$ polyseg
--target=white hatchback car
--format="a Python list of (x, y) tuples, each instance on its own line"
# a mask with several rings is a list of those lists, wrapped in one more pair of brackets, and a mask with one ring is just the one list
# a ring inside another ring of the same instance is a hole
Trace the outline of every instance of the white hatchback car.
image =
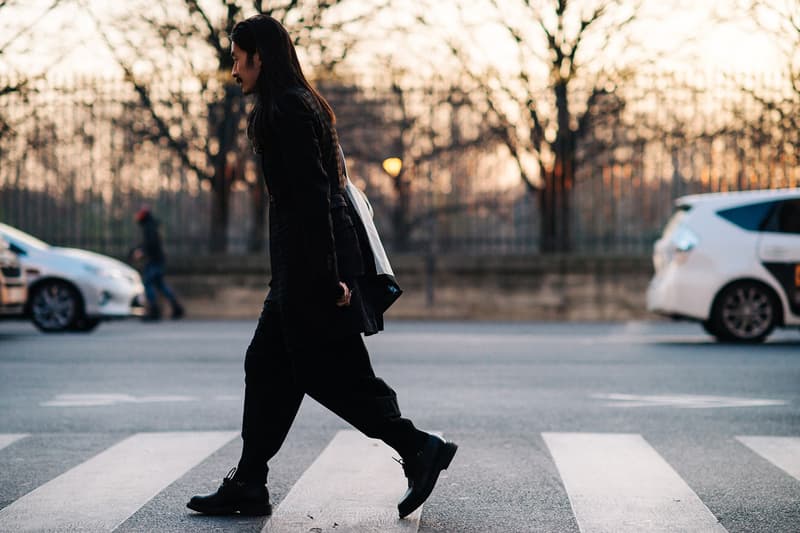
[(84, 250), (51, 246), (38, 239), (0, 222), (0, 234), (9, 244), (11, 250), (18, 256), (27, 276), (28, 296), (25, 312), (40, 330), (50, 332), (70, 330), (75, 331), (89, 331), (95, 328), (101, 320), (144, 314), (144, 288), (139, 273), (129, 266), (113, 258)]
[(707, 332), (723, 342), (761, 342), (777, 327), (800, 327), (800, 188), (684, 196), (675, 201), (676, 209), (665, 228), (662, 237), (655, 243), (653, 259), (655, 274), (649, 285), (647, 296), (647, 310), (676, 318), (700, 321)]

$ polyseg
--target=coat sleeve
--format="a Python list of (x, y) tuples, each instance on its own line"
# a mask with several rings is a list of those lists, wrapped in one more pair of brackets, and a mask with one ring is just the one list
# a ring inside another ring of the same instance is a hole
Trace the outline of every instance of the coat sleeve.
[(278, 102), (278, 111), (276, 118), (278, 147), (286, 166), (293, 224), (300, 228), (302, 243), (293, 243), (292, 250), (303, 256), (294, 258), (300, 260), (311, 277), (310, 283), (317, 289), (329, 293), (331, 298), (338, 298), (343, 292), (339, 280), (330, 208), (329, 178), (324, 167), (314, 113), (297, 94), (287, 93)]

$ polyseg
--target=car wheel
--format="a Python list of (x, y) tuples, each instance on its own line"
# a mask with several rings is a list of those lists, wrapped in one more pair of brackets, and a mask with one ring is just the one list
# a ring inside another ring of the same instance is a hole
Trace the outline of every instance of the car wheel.
[(778, 315), (778, 306), (774, 295), (768, 287), (762, 284), (750, 281), (736, 283), (722, 290), (716, 299), (709, 326), (709, 330), (718, 340), (728, 342), (758, 343), (763, 342), (776, 326)]
[(42, 331), (47, 332), (60, 332), (72, 328), (82, 311), (82, 306), (80, 296), (72, 286), (65, 282), (56, 280), (52, 280), (43, 283), (35, 288), (31, 297), (30, 313), (34, 325)]
[(74, 323), (71, 329), (78, 332), (90, 332), (94, 330), (100, 323), (100, 319), (96, 318), (80, 317)]

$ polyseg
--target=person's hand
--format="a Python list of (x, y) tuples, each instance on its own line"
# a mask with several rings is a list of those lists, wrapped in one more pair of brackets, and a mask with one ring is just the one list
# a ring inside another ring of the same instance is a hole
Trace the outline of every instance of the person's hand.
[(349, 306), (351, 298), (351, 292), (348, 286), (344, 283), (340, 281), (340, 286), (342, 286), (344, 290), (343, 294), (337, 299), (336, 304), (338, 307)]
[(145, 256), (140, 248), (137, 248), (133, 250), (132, 255), (132, 259), (135, 261), (139, 261)]

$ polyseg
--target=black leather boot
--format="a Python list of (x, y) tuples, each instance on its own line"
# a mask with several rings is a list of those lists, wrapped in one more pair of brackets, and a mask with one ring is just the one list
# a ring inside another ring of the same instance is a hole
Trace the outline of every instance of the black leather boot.
[(270, 515), (272, 511), (266, 486), (262, 483), (257, 483), (241, 481), (235, 479), (236, 468), (233, 468), (224, 479), (221, 485), (216, 492), (206, 495), (193, 496), (187, 504), (188, 508), (204, 514), (215, 515), (226, 515), (237, 514), (253, 516)]
[(457, 444), (447, 441), (435, 435), (429, 435), (428, 439), (422, 450), (412, 457), (403, 459), (402, 463), (405, 474), (408, 479), (408, 490), (398, 505), (399, 517), (403, 518), (411, 513), (424, 503), (431, 493), (438, 479), (440, 472), (448, 467), (457, 450)]
[(172, 312), (171, 317), (173, 320), (177, 320), (183, 318), (185, 314), (185, 310), (184, 310), (183, 306), (178, 303), (175, 303), (172, 308)]
[(147, 311), (148, 312), (140, 319), (144, 322), (157, 322), (161, 320), (161, 312), (159, 308), (154, 308)]

